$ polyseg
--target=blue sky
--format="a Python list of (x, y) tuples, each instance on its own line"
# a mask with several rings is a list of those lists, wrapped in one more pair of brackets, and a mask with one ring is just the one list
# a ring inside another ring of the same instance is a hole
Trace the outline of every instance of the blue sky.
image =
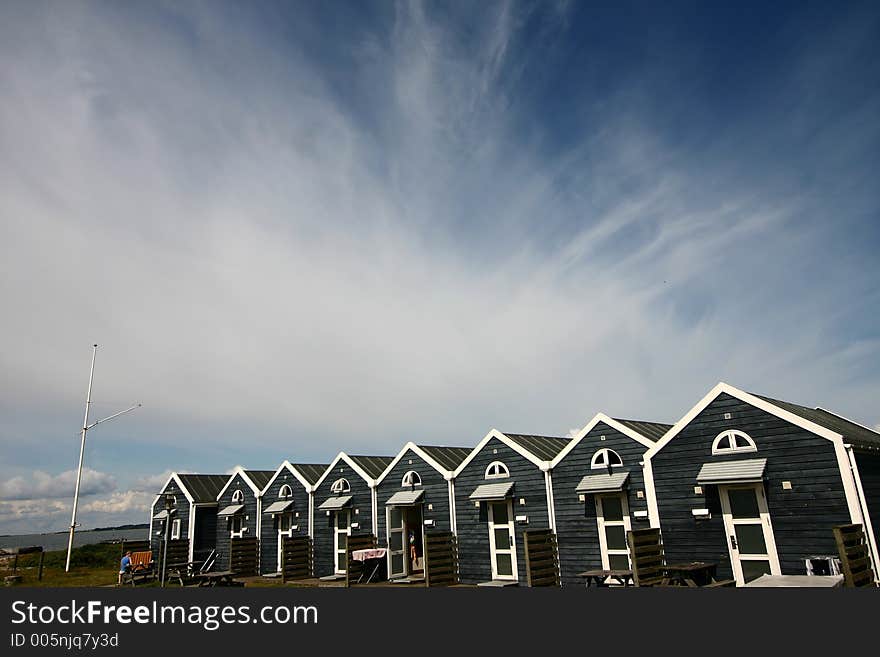
[(469, 446), (491, 429), (564, 435), (600, 412), (649, 420), (676, 421), (718, 381), (805, 404), (826, 406), (869, 426), (880, 424), (880, 266), (880, 199), (876, 184), (880, 146), (880, 12), (875, 3), (613, 3), (94, 3), (10, 2), (0, 9), (0, 175), (3, 394), (0, 398), (0, 533), (65, 528), (92, 342), (99, 342), (92, 417), (102, 417), (139, 400), (144, 408), (91, 432), (83, 525), (145, 519), (144, 504), (170, 469), (224, 473), (237, 464), (273, 469), (284, 459), (326, 463), (338, 452), (395, 454), (406, 441)]

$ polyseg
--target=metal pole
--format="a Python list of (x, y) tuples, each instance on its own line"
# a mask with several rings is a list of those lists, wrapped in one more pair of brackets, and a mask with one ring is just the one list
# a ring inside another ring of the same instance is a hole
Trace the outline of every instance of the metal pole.
[(167, 510), (168, 504), (166, 503), (165, 534), (164, 541), (161, 572), (161, 580), (160, 587), (164, 589), (165, 582), (167, 550), (171, 520), (171, 513)]
[(82, 473), (85, 441), (88, 428), (88, 421), (91, 392), (96, 354), (97, 344), (94, 344), (89, 380), (83, 425), (81, 436), (81, 442), (76, 483), (75, 490), (66, 561), (65, 572), (69, 572), (76, 522), (77, 507)]

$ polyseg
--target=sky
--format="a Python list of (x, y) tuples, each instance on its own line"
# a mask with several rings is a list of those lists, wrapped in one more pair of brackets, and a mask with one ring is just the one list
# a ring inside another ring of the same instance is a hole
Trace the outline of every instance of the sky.
[(170, 471), (224, 473), (236, 466), (273, 470), (284, 460), (327, 464), (338, 453), (395, 455), (405, 442), (473, 447), (490, 429), (564, 436), (601, 411), (616, 417), (675, 422), (719, 381), (762, 394), (833, 410), (867, 426), (880, 426), (880, 185), (880, 6), (874, 3), (340, 2), (47, 2), (15, 0), (0, 5), (0, 339), (0, 533), (59, 531), (68, 526), (92, 344), (97, 343), (91, 421), (141, 402), (143, 407), (89, 431), (79, 521), (84, 528), (148, 520), (148, 506)]

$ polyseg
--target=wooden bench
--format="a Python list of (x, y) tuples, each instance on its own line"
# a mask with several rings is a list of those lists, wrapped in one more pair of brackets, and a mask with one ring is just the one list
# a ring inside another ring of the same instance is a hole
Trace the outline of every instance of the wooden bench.
[(584, 578), (586, 587), (594, 586), (599, 587), (605, 587), (609, 586), (609, 579), (622, 586), (627, 587), (633, 585), (633, 571), (628, 569), (595, 569), (579, 573), (578, 576)]
[(152, 551), (145, 551), (141, 552), (132, 552), (130, 559), (131, 561), (127, 571), (124, 572), (121, 579), (123, 584), (129, 583), (134, 587), (137, 582), (151, 580), (156, 578), (155, 565), (152, 558)]

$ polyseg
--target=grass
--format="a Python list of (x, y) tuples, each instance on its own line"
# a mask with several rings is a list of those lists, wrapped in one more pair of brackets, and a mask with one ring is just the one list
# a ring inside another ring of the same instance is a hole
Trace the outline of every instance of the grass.
[[(121, 556), (121, 546), (117, 544), (93, 544), (74, 548), (71, 555), (71, 572), (65, 572), (66, 550), (62, 550), (45, 552), (42, 580), (38, 580), (39, 553), (19, 555), (17, 571), (13, 574), (23, 577), (18, 586), (51, 587), (92, 587), (111, 586), (116, 584), (119, 563)], [(13, 559), (9, 558), (6, 563), (0, 564), (0, 578), (13, 575), (12, 567)]]

